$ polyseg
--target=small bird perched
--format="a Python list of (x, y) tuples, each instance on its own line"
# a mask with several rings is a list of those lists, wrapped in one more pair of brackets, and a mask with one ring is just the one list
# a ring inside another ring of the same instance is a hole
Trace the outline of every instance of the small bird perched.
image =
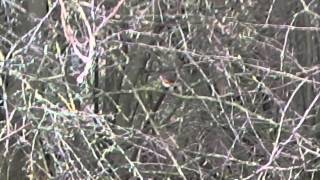
[(176, 80), (177, 78), (175, 73), (173, 72), (167, 72), (160, 74), (159, 78), (160, 78), (162, 84), (166, 91), (162, 93), (161, 94), (158, 99), (154, 107), (153, 108), (153, 112), (156, 112), (159, 108), (162, 103), (163, 103), (164, 99), (167, 95), (168, 93), (166, 92), (173, 92), (176, 88), (175, 86), (177, 85)]
[(171, 72), (166, 72), (168, 73), (164, 73), (160, 75), (160, 79), (162, 83), (162, 85), (166, 88), (168, 88), (173, 87), (176, 81), (176, 74)]

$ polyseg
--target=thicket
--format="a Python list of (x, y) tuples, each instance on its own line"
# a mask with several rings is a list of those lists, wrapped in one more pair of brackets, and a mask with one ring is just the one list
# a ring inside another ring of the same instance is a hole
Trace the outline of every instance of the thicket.
[[(17, 0), (0, 0), (1, 109), (0, 116), (0, 179), (224, 179), (319, 179), (320, 119), (319, 100), (320, 14), (319, 0), (267, 0), (256, 0), (98, 0), (94, 1), (48, 0), (21, 1)], [(172, 80), (171, 84), (164, 86), (165, 80)]]

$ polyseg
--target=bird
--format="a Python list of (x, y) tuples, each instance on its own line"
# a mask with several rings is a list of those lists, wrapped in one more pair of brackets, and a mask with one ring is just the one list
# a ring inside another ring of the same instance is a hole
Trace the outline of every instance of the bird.
[(168, 88), (173, 87), (176, 81), (176, 74), (172, 72), (165, 72), (167, 73), (163, 73), (160, 75), (160, 79), (162, 83), (162, 85), (166, 88)]

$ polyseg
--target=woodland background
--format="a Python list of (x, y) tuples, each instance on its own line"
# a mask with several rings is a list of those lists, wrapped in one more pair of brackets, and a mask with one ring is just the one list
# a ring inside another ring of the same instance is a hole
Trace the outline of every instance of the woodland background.
[[(63, 0), (0, 0), (1, 111), (0, 116), (0, 179), (195, 179), (319, 179), (320, 133), (319, 89), (320, 85), (320, 32), (320, 2), (316, 0), (126, 0), (93, 0), (89, 1)], [(161, 83), (159, 76), (164, 73), (175, 73), (177, 77), (175, 88), (166, 89)]]

